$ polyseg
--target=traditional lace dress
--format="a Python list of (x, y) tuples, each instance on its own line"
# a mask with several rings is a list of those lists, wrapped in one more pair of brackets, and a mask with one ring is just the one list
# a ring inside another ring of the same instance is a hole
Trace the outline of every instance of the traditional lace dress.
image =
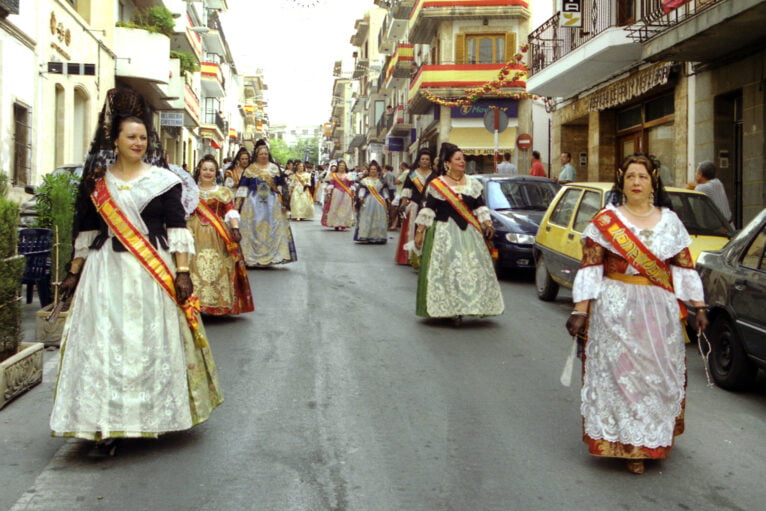
[(291, 180), (290, 207), (291, 219), (309, 219), (313, 218), (314, 212), (314, 201), (309, 187), (311, 183), (311, 175), (305, 172), (293, 174)]
[[(215, 366), (209, 348), (196, 347), (184, 314), (132, 253), (116, 250), (122, 246), (114, 243), (112, 231), (99, 249), (90, 248), (100, 233), (95, 219), (92, 230), (80, 230), (75, 242), (75, 257), (87, 258), (62, 335), (61, 358), (50, 425), (54, 436), (77, 437), (93, 440), (122, 437), (155, 437), (162, 433), (187, 429), (207, 419), (212, 411), (222, 400)], [(173, 219), (166, 215), (167, 239), (155, 239), (157, 252), (174, 272), (173, 252), (194, 254), (194, 240), (184, 225), (179, 178), (163, 168), (152, 167), (148, 173), (127, 183), (106, 172), (105, 179), (112, 196), (131, 223), (145, 235), (150, 234), (141, 212), (157, 198), (161, 198), (161, 208), (154, 214), (161, 217), (171, 211)], [(86, 217), (98, 218), (95, 208), (82, 214)]]
[[(418, 214), (415, 223), (428, 227), (424, 239), (417, 295), (417, 315), (423, 317), (489, 316), (502, 314), (504, 303), (490, 254), (482, 234), (475, 228), (467, 223), (438, 192), (430, 185), (425, 192), (425, 205)], [(481, 196), (482, 184), (466, 175), (466, 185), (451, 187), (454, 192), (459, 194), (481, 224), (491, 218)], [(449, 186), (443, 178), (437, 178)]]
[[(196, 254), (191, 260), (190, 272), (194, 288), (194, 293), (200, 300), (201, 312), (212, 315), (236, 315), (254, 310), (249, 282), (239, 248), (230, 249), (213, 225), (196, 211), (188, 220), (187, 225), (195, 240)], [(217, 186), (209, 190), (200, 190), (200, 201), (205, 203), (225, 226), (231, 219), (239, 219), (239, 214), (233, 206), (233, 194), (229, 188), (222, 186)]]
[(573, 302), (591, 300), (585, 352), (581, 412), (583, 416), (584, 439), (593, 455), (627, 458), (664, 458), (669, 454), (675, 436), (683, 432), (683, 412), (685, 393), (685, 337), (680, 319), (679, 300), (704, 301), (702, 284), (687, 248), (691, 240), (684, 226), (675, 213), (663, 208), (661, 218), (653, 229), (641, 229), (633, 225), (613, 205), (606, 208), (615, 211), (618, 217), (656, 257), (670, 264), (674, 293), (655, 285), (642, 285), (606, 277), (613, 274), (637, 275), (638, 271), (627, 263), (592, 222), (583, 232), (584, 248), (583, 261), (574, 281)]
[[(359, 199), (361, 203), (358, 214), (357, 225), (354, 235), (354, 240), (358, 242), (363, 242), (375, 244), (385, 244), (387, 240), (387, 229), (388, 225), (387, 208), (385, 201), (388, 197), (388, 193), (383, 182), (379, 179), (374, 179), (369, 177), (363, 179), (360, 184), (359, 195)], [(375, 191), (379, 197), (383, 200), (382, 204), (374, 195), (371, 190)]]
[(271, 163), (264, 169), (259, 169), (254, 165), (249, 166), (244, 173), (235, 197), (244, 199), (241, 211), (240, 231), (242, 235), (240, 245), (247, 266), (268, 266), (293, 262), (298, 260), (292, 232), (286, 214), (283, 210), (283, 199), (279, 190), (287, 185), (276, 164)]
[[(354, 219), (353, 196), (355, 185), (353, 181), (346, 176), (341, 177), (340, 174), (332, 173), (325, 180), (325, 200), (321, 222), (324, 227), (341, 227), (346, 228), (354, 225)], [(337, 183), (336, 179), (343, 183), (350, 194)]]

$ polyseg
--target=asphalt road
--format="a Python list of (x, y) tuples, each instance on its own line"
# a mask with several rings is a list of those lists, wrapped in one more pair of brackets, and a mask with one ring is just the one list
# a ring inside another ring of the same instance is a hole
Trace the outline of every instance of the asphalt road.
[(250, 271), (257, 312), (242, 317), (206, 321), (226, 400), (205, 425), (154, 440), (133, 440), (122, 445), (116, 457), (100, 460), (88, 458), (88, 442), (50, 438), (48, 424), (58, 352), (46, 352), (45, 382), (0, 412), (0, 510), (335, 510), (455, 510), (753, 510), (766, 508), (763, 475), (766, 471), (766, 377), (749, 393), (737, 394), (706, 387), (703, 366), (692, 345), (688, 347), (689, 377), (686, 420), (687, 429), (668, 460), (650, 464), (642, 477), (628, 473), (620, 462), (590, 457), (580, 439), (579, 384), (564, 388), (558, 380), (571, 342), (562, 328), (571, 306), (566, 292), (554, 304), (537, 301), (531, 275), (505, 276), (501, 282), (507, 310), (501, 317), (469, 321), (457, 328), (443, 322), (421, 320), (414, 315), (416, 273), (393, 263), (394, 239), (385, 246), (357, 246), (349, 233), (326, 231), (316, 221), (293, 223), (300, 261), (280, 268)]

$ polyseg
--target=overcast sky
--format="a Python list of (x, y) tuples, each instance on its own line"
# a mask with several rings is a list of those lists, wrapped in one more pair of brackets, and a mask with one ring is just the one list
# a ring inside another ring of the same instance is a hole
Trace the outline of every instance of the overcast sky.
[(256, 68), (262, 68), (267, 86), (268, 112), (271, 124), (306, 125), (317, 125), (329, 121), (333, 76), (333, 62), (343, 59), (351, 63), (353, 48), (350, 43), (355, 20), (362, 18), (367, 10), (375, 6), (372, 0), (228, 0), (229, 11), (222, 15), (223, 28), (240, 74), (252, 74)]

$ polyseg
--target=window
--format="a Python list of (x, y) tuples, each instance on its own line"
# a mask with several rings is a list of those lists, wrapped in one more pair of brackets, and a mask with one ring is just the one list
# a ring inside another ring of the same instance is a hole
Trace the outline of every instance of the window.
[(14, 124), (13, 141), (14, 139), (13, 152), (13, 186), (26, 186), (29, 182), (31, 168), (30, 164), (31, 158), (31, 125), (29, 111), (25, 106), (15, 103), (13, 108)]
[(578, 209), (575, 219), (573, 229), (578, 232), (582, 233), (595, 214), (601, 209), (601, 194), (593, 191), (586, 191)]
[(480, 35), (466, 35), (466, 62), (470, 64), (479, 63), (501, 63), (505, 62), (505, 34), (482, 34)]
[(576, 205), (581, 194), (581, 190), (574, 188), (567, 191), (557, 204), (548, 221), (552, 224), (564, 227), (568, 226)]
[(764, 260), (764, 249), (766, 245), (766, 227), (763, 227), (747, 250), (742, 260), (742, 265), (749, 268), (761, 270), (766, 270), (766, 263)]
[(507, 33), (457, 34), (455, 40), (455, 63), (460, 64), (485, 64), (504, 63), (512, 59), (516, 48), (515, 33)]

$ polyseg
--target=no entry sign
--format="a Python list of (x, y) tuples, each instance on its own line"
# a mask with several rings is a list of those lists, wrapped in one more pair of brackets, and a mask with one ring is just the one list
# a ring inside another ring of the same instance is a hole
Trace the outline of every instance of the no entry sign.
[(531, 148), (533, 143), (532, 135), (527, 134), (520, 134), (517, 138), (516, 144), (519, 150), (527, 150)]

